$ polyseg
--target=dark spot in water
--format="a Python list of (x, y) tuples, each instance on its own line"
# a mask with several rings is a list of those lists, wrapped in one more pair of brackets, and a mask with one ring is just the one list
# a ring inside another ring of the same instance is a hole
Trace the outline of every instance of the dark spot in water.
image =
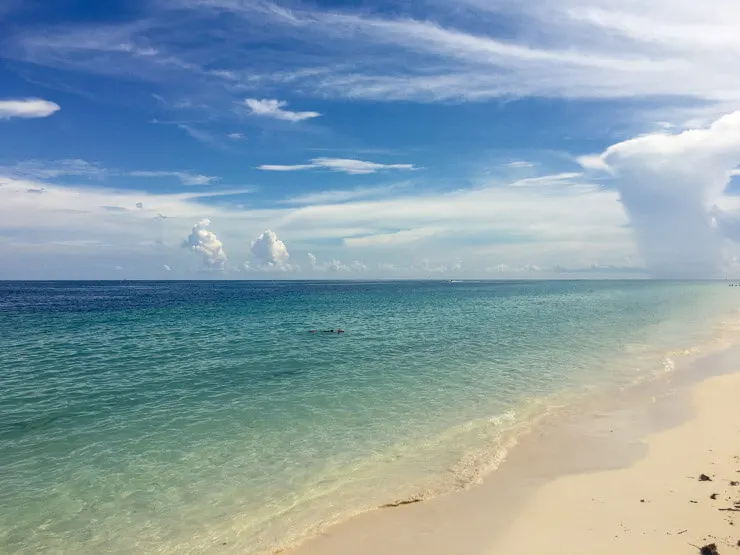
[(14, 422), (0, 426), (0, 438), (11, 439), (33, 432), (41, 430), (50, 426), (68, 415), (63, 413), (44, 415), (38, 418), (30, 420)]
[(278, 370), (266, 376), (269, 379), (279, 380), (293, 377), (301, 374), (301, 371), (297, 369), (285, 369), (283, 370)]

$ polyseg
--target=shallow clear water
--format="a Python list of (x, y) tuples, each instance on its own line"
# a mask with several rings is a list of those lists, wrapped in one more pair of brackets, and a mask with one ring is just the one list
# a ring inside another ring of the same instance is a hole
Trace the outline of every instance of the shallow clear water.
[[(154, 283), (0, 283), (0, 553), (258, 553), (294, 542), (324, 524), (409, 495), (437, 493), (464, 486), (500, 459), (510, 442), (551, 403), (597, 388), (617, 387), (671, 368), (668, 355), (715, 338), (720, 318), (739, 306), (740, 292), (721, 283), (630, 282), (336, 283), (248, 283), (222, 282)], [(312, 328), (345, 328), (345, 334), (309, 333)]]

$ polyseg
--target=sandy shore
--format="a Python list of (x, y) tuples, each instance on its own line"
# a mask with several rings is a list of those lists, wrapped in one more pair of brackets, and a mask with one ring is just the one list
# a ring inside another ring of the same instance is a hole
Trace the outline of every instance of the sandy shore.
[[(333, 527), (291, 552), (297, 555), (457, 554), (490, 555), (532, 554), (555, 555), (651, 553), (676, 555), (698, 553), (700, 547), (714, 543), (719, 553), (740, 553), (740, 386), (740, 374), (735, 373), (684, 386), (670, 385), (671, 394), (658, 399), (647, 389), (628, 406), (617, 403), (608, 409), (562, 418), (556, 425), (543, 429), (520, 445), (502, 467), (477, 487), (426, 502), (375, 511)], [(740, 358), (735, 353), (731, 360), (724, 359), (725, 371), (740, 369)], [(710, 480), (699, 480), (704, 473)]]

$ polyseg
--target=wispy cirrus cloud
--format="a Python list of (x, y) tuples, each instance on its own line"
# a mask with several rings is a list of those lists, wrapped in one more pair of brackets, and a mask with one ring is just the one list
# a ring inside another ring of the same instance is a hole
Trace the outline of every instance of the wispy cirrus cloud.
[(204, 144), (214, 147), (219, 148), (223, 147), (222, 143), (212, 134), (189, 124), (177, 124), (177, 127), (194, 139)]
[(44, 118), (50, 116), (60, 110), (60, 106), (53, 102), (40, 99), (26, 99), (14, 100), (0, 100), (0, 120), (15, 118), (29, 119), (38, 118)]
[(356, 175), (365, 174), (370, 174), (385, 170), (415, 170), (420, 169), (411, 164), (384, 164), (352, 159), (336, 158), (314, 158), (308, 164), (288, 165), (272, 165), (266, 164), (258, 166), (258, 169), (265, 171), (288, 172), (315, 169), (322, 169)]
[(29, 160), (8, 166), (0, 166), (0, 174), (37, 179), (51, 179), (70, 176), (77, 177), (83, 177), (89, 179), (103, 179), (111, 172), (97, 163), (79, 159), (63, 159), (50, 161), (34, 160)]
[(288, 104), (287, 102), (274, 99), (257, 99), (249, 98), (244, 101), (245, 105), (249, 108), (251, 115), (256, 116), (270, 118), (292, 122), (298, 122), (319, 117), (322, 115), (314, 111), (306, 111), (298, 112), (285, 109)]
[[(478, 100), (504, 97), (607, 98), (664, 97), (705, 102), (740, 102), (740, 56), (740, 35), (736, 33), (740, 12), (734, 0), (712, 0), (708, 9), (699, 10), (689, 0), (651, 2), (649, 9), (632, 2), (616, 5), (607, 0), (537, 0), (529, 3), (501, 0), (491, 3), (479, 0), (443, 1), (426, 4), (423, 12), (400, 6), (394, 16), (370, 10), (335, 9), (326, 11), (304, 4), (294, 10), (269, 1), (243, 2), (232, 0), (180, 0), (176, 2), (149, 2), (149, 14), (134, 23), (45, 28), (10, 34), (2, 50), (3, 56), (46, 65), (105, 74), (120, 74), (169, 84), (172, 88), (207, 89), (212, 100), (221, 93), (224, 115), (246, 91), (255, 91), (245, 105), (256, 115), (294, 122), (319, 116), (317, 111), (291, 111), (279, 100), (255, 96), (288, 85), (307, 96), (423, 101)], [(490, 31), (503, 20), (508, 25), (505, 37)], [(230, 16), (214, 18), (214, 12)]]
[(80, 159), (64, 159), (51, 161), (35, 160), (29, 160), (6, 166), (0, 166), (0, 175), (43, 180), (51, 180), (70, 177), (79, 177), (91, 180), (101, 180), (111, 177), (120, 177), (124, 176), (142, 178), (173, 178), (188, 186), (210, 185), (220, 181), (219, 177), (200, 174), (189, 171), (161, 170), (157, 171), (142, 170), (126, 171), (103, 167), (101, 164)]
[(183, 185), (193, 186), (198, 185), (209, 185), (215, 182), (219, 181), (220, 177), (197, 174), (185, 171), (132, 171), (127, 174), (133, 177), (158, 178), (163, 177), (170, 177), (178, 179)]
[(319, 191), (296, 196), (279, 201), (280, 204), (299, 205), (326, 204), (332, 204), (344, 202), (352, 200), (364, 199), (383, 196), (392, 192), (396, 192), (407, 187), (412, 184), (404, 182), (384, 186), (370, 187), (359, 187), (351, 189), (343, 189), (323, 191)]

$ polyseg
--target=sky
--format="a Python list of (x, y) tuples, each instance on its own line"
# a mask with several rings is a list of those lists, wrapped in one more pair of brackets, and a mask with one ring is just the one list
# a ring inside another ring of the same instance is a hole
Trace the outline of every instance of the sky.
[(6, 0), (0, 3), (0, 279), (408, 279), (693, 278), (740, 277), (740, 4), (735, 0), (621, 0), (424, 0), (397, 2), (378, 0), (313, 1), (219, 0)]

